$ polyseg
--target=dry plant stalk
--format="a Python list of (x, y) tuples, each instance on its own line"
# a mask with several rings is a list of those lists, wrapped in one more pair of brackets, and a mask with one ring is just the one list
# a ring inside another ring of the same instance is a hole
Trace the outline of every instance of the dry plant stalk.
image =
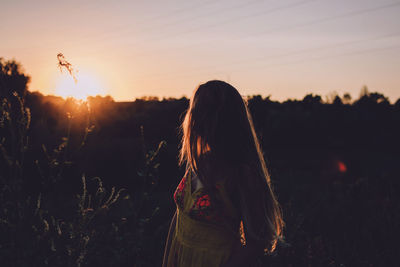
[(72, 64), (67, 61), (65, 57), (62, 53), (58, 53), (57, 55), (58, 65), (59, 68), (62, 73), (63, 68), (65, 68), (73, 78), (75, 82), (76, 84), (78, 80), (77, 81), (76, 75), (75, 75), (77, 71), (72, 67)]

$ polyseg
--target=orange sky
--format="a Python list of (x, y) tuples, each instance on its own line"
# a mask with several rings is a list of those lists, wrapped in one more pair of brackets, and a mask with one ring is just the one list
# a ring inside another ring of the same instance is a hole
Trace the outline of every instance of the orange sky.
[(400, 97), (400, 81), (398, 74), (400, 63), (400, 1), (388, 0), (377, 1), (371, 0), (213, 0), (105, 1), (19, 1), (1, 3), (2, 14), (0, 56), (7, 59), (16, 58), (32, 78), (30, 90), (38, 90), (45, 94), (59, 94), (61, 89), (70, 83), (66, 74), (61, 74), (58, 68), (56, 55), (61, 51), (79, 72), (80, 85), (72, 90), (86, 90), (90, 93), (110, 94), (115, 100), (132, 100), (136, 97), (147, 95), (179, 97), (183, 95), (189, 96), (198, 84), (211, 79), (220, 79), (230, 82), (244, 95), (254, 94), (271, 95), (271, 99), (303, 98), (305, 94), (312, 92), (324, 96), (335, 90), (341, 95), (347, 91), (356, 99), (362, 86), (367, 85), (371, 91), (383, 92), (393, 102)]

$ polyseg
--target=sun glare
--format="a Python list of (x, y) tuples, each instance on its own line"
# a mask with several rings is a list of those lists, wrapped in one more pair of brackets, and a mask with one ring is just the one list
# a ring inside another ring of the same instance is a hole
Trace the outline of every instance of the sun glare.
[(60, 74), (60, 76), (56, 85), (55, 94), (64, 98), (71, 97), (81, 100), (85, 100), (89, 96), (104, 95), (106, 91), (99, 81), (95, 76), (85, 73), (80, 72), (76, 74), (77, 82), (74, 81), (73, 77), (69, 75), (64, 73)]

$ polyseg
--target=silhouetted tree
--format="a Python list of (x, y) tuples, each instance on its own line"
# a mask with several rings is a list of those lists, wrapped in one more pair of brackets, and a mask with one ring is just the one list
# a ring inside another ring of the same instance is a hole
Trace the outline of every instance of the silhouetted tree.
[(321, 96), (318, 95), (308, 94), (303, 98), (303, 102), (306, 103), (321, 103)]
[(322, 102), (321, 96), (317, 95), (309, 94), (307, 94), (303, 99), (302, 101), (304, 105), (308, 107), (316, 105), (323, 103)]
[(359, 98), (362, 98), (364, 96), (369, 95), (369, 90), (367, 86), (365, 84), (361, 89), (360, 91)]
[(342, 105), (343, 103), (341, 99), (337, 94), (333, 101), (333, 104), (337, 106), (338, 105)]
[(24, 98), (27, 90), (27, 85), (31, 79), (28, 75), (24, 74), (22, 68), (20, 64), (14, 60), (5, 60), (2, 58), (0, 58), (0, 96), (6, 97), (11, 96), (14, 91), (22, 98)]
[(335, 91), (328, 93), (325, 97), (326, 101), (325, 99), (325, 103), (331, 104), (334, 103), (335, 99), (338, 97), (338, 93)]
[(363, 105), (365, 106), (378, 104), (382, 106), (389, 106), (390, 104), (390, 103), (387, 97), (386, 98), (383, 94), (376, 92), (371, 93), (367, 92), (366, 94), (362, 94), (362, 96), (353, 104), (359, 105)]
[(400, 111), (400, 97), (395, 103), (394, 105), (395, 109)]
[(346, 104), (351, 104), (351, 100), (352, 98), (350, 94), (349, 93), (345, 93), (343, 96), (343, 103)]

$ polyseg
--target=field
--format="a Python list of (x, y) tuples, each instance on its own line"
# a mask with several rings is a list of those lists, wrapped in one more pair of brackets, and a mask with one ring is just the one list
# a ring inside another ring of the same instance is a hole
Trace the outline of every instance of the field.
[[(110, 97), (91, 97), (85, 102), (27, 91), (23, 73), (2, 70), (0, 121), (0, 259), (3, 266), (160, 266), (170, 219), (175, 208), (171, 197), (184, 172), (177, 164), (180, 137), (179, 127), (188, 104), (188, 99), (160, 99), (149, 97), (129, 102), (116, 102)], [(357, 99), (336, 96), (328, 101), (317, 95), (308, 94), (301, 100), (290, 100), (280, 103), (258, 95), (248, 97), (248, 102), (263, 149), (274, 187), (284, 212), (286, 243), (279, 245), (276, 253), (260, 259), (261, 266), (396, 266), (399, 249), (396, 233), (400, 220), (399, 192), (400, 188), (400, 99), (394, 104), (390, 104), (384, 95), (364, 89)]]

